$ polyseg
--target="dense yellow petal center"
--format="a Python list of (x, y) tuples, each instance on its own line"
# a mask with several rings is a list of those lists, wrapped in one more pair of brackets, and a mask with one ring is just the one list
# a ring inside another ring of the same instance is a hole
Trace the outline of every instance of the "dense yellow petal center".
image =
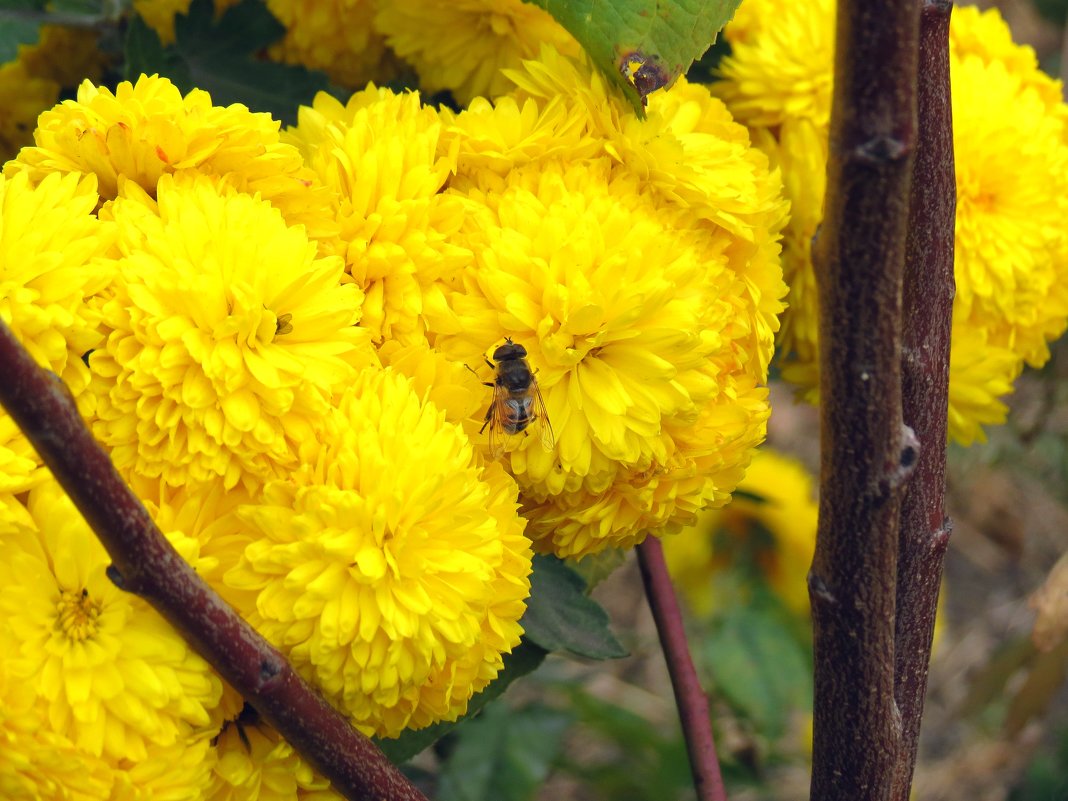
[(56, 629), (73, 642), (81, 642), (91, 638), (97, 633), (97, 624), (101, 611), (101, 605), (89, 596), (88, 589), (84, 589), (74, 591), (62, 590), (57, 605)]

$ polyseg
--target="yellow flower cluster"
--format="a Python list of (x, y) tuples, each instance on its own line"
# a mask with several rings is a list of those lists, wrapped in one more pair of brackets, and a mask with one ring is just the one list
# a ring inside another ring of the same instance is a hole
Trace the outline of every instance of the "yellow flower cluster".
[(375, 29), (382, 33), (395, 53), (415, 68), (424, 92), (450, 91), (460, 104), (467, 105), (477, 97), (495, 97), (506, 93), (513, 87), (501, 70), (519, 67), (523, 60), (536, 57), (542, 44), (572, 55), (578, 55), (578, 44), (546, 11), (521, 0), (376, 0)]
[(524, 346), (533, 366), (557, 444), (550, 452), (537, 437), (517, 438), (506, 446), (511, 469), (519, 482), (534, 547), (572, 558), (638, 543), (650, 532), (677, 530), (708, 504), (720, 505), (728, 498), (763, 435), (768, 408), (764, 383), (783, 293), (776, 240), (784, 211), (777, 177), (720, 104), (702, 88), (682, 82), (669, 93), (651, 98), (647, 119), (639, 122), (588, 66), (546, 49), (540, 58), (509, 74), (519, 90), (494, 104), (478, 103), (449, 120), (447, 144), (458, 149), (457, 173), (449, 188), (467, 201), (470, 209), (456, 239), (474, 254), (460, 284), (447, 294), (447, 308), (429, 315), (433, 344), (454, 360), (477, 365), (505, 336)]
[[(0, 314), (41, 363), (65, 377), (99, 439), (184, 557), (284, 649), (294, 663), (365, 731), (386, 735), (461, 715), (472, 695), (492, 681), (520, 637), (532, 559), (513, 479), (497, 463), (485, 463), (453, 413), (438, 409), (432, 397), (476, 415), (485, 395), (472, 375), (452, 384), (434, 375), (442, 356), (390, 337), (381, 360), (361, 319), (367, 297), (387, 309), (381, 290), (392, 254), (411, 253), (412, 268), (397, 263), (396, 280), (458, 253), (435, 229), (442, 173), (431, 127), (415, 96), (368, 96), (371, 120), (352, 141), (369, 132), (430, 158), (425, 163), (384, 153), (351, 173), (347, 189), (323, 182), (295, 145), (280, 141), (277, 122), (241, 107), (217, 108), (203, 91), (182, 97), (166, 79), (143, 78), (114, 92), (85, 83), (78, 96), (42, 116), (36, 147), (24, 149), (0, 178)], [(105, 576), (106, 555), (7, 417), (0, 416), (0, 545), (5, 554), (0, 644), (13, 658), (3, 690), (28, 698), (26, 715), (0, 721), (0, 736), (14, 738), (30, 717), (47, 720), (56, 737), (33, 740), (0, 781), (24, 789), (100, 773), (99, 789), (86, 777), (85, 797), (140, 798), (184, 788), (185, 797), (228, 797), (252, 780), (231, 763), (220, 768), (212, 738), (236, 712), (220, 681), (147, 605), (115, 588)], [(318, 580), (292, 585), (292, 574), (317, 567)], [(65, 772), (55, 768), (70, 752), (85, 766)], [(307, 790), (329, 794), (317, 778)]]
[[(950, 375), (950, 438), (966, 444), (984, 437), (982, 426), (1003, 422), (1007, 411), (1001, 400), (1024, 365), (1041, 366), (1049, 357), (1047, 343), (1063, 333), (1068, 321), (1068, 232), (1061, 223), (1068, 210), (1068, 109), (1062, 101), (1060, 83), (1041, 73), (1033, 50), (1013, 44), (1008, 28), (996, 10), (982, 11), (967, 6), (954, 9), (950, 28), (950, 48), (957, 199), (955, 242), (957, 292), (954, 305)], [(737, 20), (725, 29), (733, 53), (721, 63), (721, 80), (712, 89), (751, 130), (754, 140), (782, 170), (792, 210), (783, 248), (784, 273), (791, 290), (780, 337), (784, 376), (812, 401), (817, 387), (817, 304), (809, 244), (822, 218), (833, 57), (834, 1), (794, 4), (771, 0), (748, 0)]]
[[(320, 94), (291, 130), (240, 105), (219, 107), (200, 89), (183, 95), (165, 78), (145, 76), (111, 90), (84, 82), (76, 95), (42, 114), (33, 139), (0, 175), (0, 314), (38, 360), (66, 379), (95, 434), (181, 555), (363, 731), (387, 737), (463, 715), (472, 696), (494, 680), (521, 636), (533, 549), (577, 557), (681, 528), (706, 506), (726, 503), (764, 434), (769, 408), (764, 384), (786, 289), (777, 257), (786, 208), (778, 175), (708, 90), (684, 83), (652, 99), (644, 122), (584, 61), (545, 47), (537, 60), (490, 56), (479, 60), (513, 65), (498, 97), (456, 113), (423, 105), (419, 95), (368, 86), (344, 103)], [(14, 741), (31, 721), (46, 721), (50, 735), (27, 739), (16, 761), (0, 755), (0, 787), (72, 797), (289, 798), (331, 798), (332, 791), (273, 736), (240, 716), (238, 699), (152, 610), (107, 581), (106, 555), (8, 418), (0, 416), (1, 647), (7, 654), (0, 691), (24, 700), (0, 713), (0, 739)], [(525, 351), (515, 398), (495, 382), (504, 360), (485, 364), (508, 339)], [(518, 2), (492, 18), (504, 41), (533, 25)], [(318, 4), (324, 19), (363, 3)], [(481, 92), (471, 73), (457, 81)]]
[[(268, 11), (286, 28), (282, 39), (265, 50), (267, 59), (325, 72), (333, 84), (355, 90), (370, 81), (387, 81), (402, 76), (410, 79), (413, 69), (424, 92), (448, 91), (462, 105), (478, 97), (502, 95), (512, 87), (500, 70), (519, 67), (523, 59), (535, 57), (544, 43), (577, 56), (579, 45), (547, 12), (521, 0), (462, 0), (458, 2), (423, 0), (267, 0)], [(39, 45), (20, 48), (18, 60), (0, 64), (0, 163), (14, 157), (21, 147), (32, 144), (36, 117), (57, 102), (63, 89), (74, 89), (83, 79), (99, 80), (106, 65), (93, 32), (51, 25), (42, 28)], [(175, 41), (175, 16), (188, 14), (191, 0), (133, 0), (132, 9), (167, 45)], [(217, 17), (236, 4), (234, 0), (213, 0)]]

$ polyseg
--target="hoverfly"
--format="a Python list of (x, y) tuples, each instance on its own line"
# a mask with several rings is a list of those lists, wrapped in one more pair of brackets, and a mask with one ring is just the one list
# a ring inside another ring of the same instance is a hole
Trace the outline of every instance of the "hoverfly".
[(540, 429), (540, 440), (544, 450), (552, 450), (554, 446), (554, 436), (536, 378), (526, 358), (527, 350), (507, 337), (504, 344), (496, 348), (492, 356), (493, 361), (486, 359), (486, 364), (496, 371), (494, 382), (482, 382), (494, 390), (493, 399), (487, 411), (480, 434), (489, 426), (489, 444), (492, 458), (497, 459), (503, 452), (503, 444), (499, 438), (501, 433), (512, 435), (524, 432), (533, 424)]

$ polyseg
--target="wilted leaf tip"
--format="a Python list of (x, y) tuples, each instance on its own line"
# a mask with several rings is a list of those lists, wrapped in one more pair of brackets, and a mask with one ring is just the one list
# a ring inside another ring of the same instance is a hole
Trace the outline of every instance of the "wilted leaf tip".
[(618, 57), (616, 62), (619, 70), (624, 79), (638, 92), (643, 107), (647, 105), (647, 96), (658, 89), (666, 86), (672, 81), (672, 76), (662, 62), (661, 58), (655, 54), (648, 54), (636, 49), (628, 50)]

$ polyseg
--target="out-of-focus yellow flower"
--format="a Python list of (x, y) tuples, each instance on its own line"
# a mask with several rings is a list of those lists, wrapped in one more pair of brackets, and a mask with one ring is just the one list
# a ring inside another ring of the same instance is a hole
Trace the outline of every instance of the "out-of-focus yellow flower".
[(331, 788), (330, 783), (319, 775), (269, 726), (256, 722), (254, 714), (249, 720), (238, 719), (228, 722), (214, 742), (214, 749), (218, 755), (210, 791), (205, 795), (205, 801), (341, 801), (341, 796)]
[(176, 487), (191, 482), (221, 481), (228, 489), (240, 482), (251, 488), (297, 467), (301, 446), (314, 443), (319, 418), (326, 412), (330, 396), (351, 381), (359, 368), (375, 360), (366, 332), (357, 327), (361, 295), (353, 284), (341, 284), (342, 264), (338, 258), (319, 258), (301, 227), (288, 227), (279, 212), (265, 201), (221, 187), (201, 176), (184, 175), (160, 179), (157, 204), (134, 186), (109, 208), (118, 228), (121, 253), (113, 295), (102, 308), (109, 335), (105, 346), (92, 353), (93, 388), (99, 399), (94, 431), (112, 450), (112, 460), (127, 474), (160, 478)]
[[(966, 444), (983, 437), (982, 425), (1004, 421), (1005, 408), (998, 396), (1007, 393), (1024, 363), (1040, 367), (1048, 358), (1047, 343), (1061, 334), (1068, 323), (1068, 232), (1061, 223), (1068, 211), (1068, 108), (1061, 100), (1060, 83), (1040, 73), (1033, 51), (1013, 44), (1009, 30), (997, 12), (960, 8), (952, 15), (950, 53), (957, 190), (956, 270), (950, 397), (950, 437)], [(832, 68), (831, 47), (812, 46), (814, 33), (833, 29), (833, 2), (784, 6), (779, 0), (747, 0), (750, 9), (740, 32), (741, 41), (722, 65), (723, 79), (713, 88), (752, 129), (754, 140), (782, 169), (793, 212), (784, 247), (784, 271), (791, 290), (780, 341), (784, 377), (798, 385), (800, 394), (814, 401), (818, 384), (817, 311), (810, 241), (821, 220), (827, 151), (827, 103), (798, 102), (818, 85), (820, 97), (829, 97)], [(820, 80), (801, 80), (791, 65), (802, 63)]]
[(354, 89), (361, 87), (369, 81), (383, 81), (392, 78), (397, 68), (395, 59), (390, 58), (383, 37), (375, 31), (372, 23), (375, 11), (375, 0), (266, 0), (271, 13), (287, 28), (283, 39), (269, 48), (269, 56), (275, 60), (323, 71), (337, 84)]
[(0, 545), (5, 556), (0, 562), (0, 582), (5, 587), (0, 599), (0, 637), (10, 675), (21, 682), (46, 712), (49, 728), (89, 755), (102, 756), (115, 766), (145, 761), (153, 747), (180, 744), (197, 731), (210, 732), (223, 686), (211, 669), (145, 601), (118, 589), (104, 573), (111, 561), (93, 533), (57, 485), (49, 483), (31, 491), (27, 505), (34, 527), (0, 520)]
[(60, 87), (77, 87), (84, 79), (99, 80), (109, 60), (99, 46), (97, 31), (54, 25), (43, 25), (40, 30), (38, 44), (28, 47), (19, 47), (19, 61), (24, 64), (31, 75), (53, 81)]
[(529, 583), (531, 553), (516, 506), (516, 486), (496, 462), (482, 466), (468, 438), (431, 403), (420, 400), (408, 379), (392, 370), (368, 369), (341, 399), (317, 454), (290, 480), (269, 483), (255, 502), (238, 510), (248, 542), (240, 564), (225, 575), (225, 582), (237, 591), (258, 593), (251, 621), (363, 731), (388, 737), (462, 715), (472, 694), (484, 688), (502, 668), (502, 655), (518, 644)]
[(14, 157), (23, 146), (31, 145), (33, 141), (33, 131), (39, 114), (57, 102), (61, 87), (52, 80), (31, 75), (24, 64), (19, 61), (13, 61), (0, 65), (0, 163)]
[[(175, 40), (175, 15), (187, 15), (192, 0), (133, 0), (133, 9), (141, 16), (145, 23), (159, 35), (163, 44), (172, 44)], [(236, 4), (238, 0), (213, 0), (216, 20), (220, 17), (225, 10)]]
[(251, 195), (257, 193), (281, 210), (289, 224), (303, 223), (316, 238), (334, 233), (329, 227), (331, 193), (315, 180), (315, 175), (305, 167), (296, 149), (279, 141), (279, 123), (266, 113), (254, 113), (238, 103), (227, 107), (213, 106), (209, 93), (195, 89), (184, 97), (167, 78), (142, 76), (135, 83), (121, 82), (115, 93), (86, 81), (79, 87), (77, 99), (65, 101), (41, 115), (34, 137), (36, 146), (24, 148), (17, 158), (4, 165), (7, 176), (26, 171), (35, 184), (50, 172), (96, 174), (102, 200), (117, 198), (121, 178), (135, 182), (153, 197), (162, 175), (191, 170), (225, 180), (237, 189)]
[(41, 26), (38, 44), (19, 46), (17, 60), (0, 65), (0, 164), (15, 156), (21, 147), (33, 144), (33, 133), (38, 115), (56, 103), (63, 88), (76, 86), (84, 78), (99, 79), (107, 60), (97, 46), (97, 36), (95, 32), (52, 25)]
[(752, 558), (788, 609), (800, 616), (807, 616), (809, 608), (807, 577), (814, 552), (818, 512), (812, 477), (800, 462), (769, 450), (761, 450), (755, 456), (738, 488), (740, 493), (726, 508), (704, 512), (696, 525), (675, 536), (665, 537), (663, 543), (668, 568), (691, 609), (698, 615), (707, 615), (716, 609), (715, 575), (736, 568), (731, 559), (743, 553)]
[(115, 270), (102, 256), (110, 255), (115, 239), (115, 227), (92, 214), (98, 201), (95, 178), (52, 175), (33, 188), (24, 174), (8, 178), (0, 175), (0, 316), (39, 363), (60, 375), (77, 397), (88, 383), (89, 375), (81, 356), (101, 343), (103, 337), (97, 328), (99, 315), (89, 308), (87, 300), (107, 286)]
[[(519, 88), (494, 109), (482, 104), (449, 119), (447, 146), (457, 148), (458, 172), (449, 189), (470, 201), (458, 241), (475, 255), (461, 286), (447, 295), (449, 309), (431, 316), (432, 343), (455, 361), (476, 365), (508, 336), (528, 350), (555, 435), (555, 450), (544, 451), (538, 436), (514, 437), (507, 444), (511, 470), (519, 482), (535, 548), (575, 557), (638, 543), (645, 535), (689, 523), (704, 505), (725, 503), (762, 435), (768, 410), (764, 382), (783, 292), (776, 239), (785, 214), (778, 183), (763, 155), (748, 148), (746, 134), (702, 88), (685, 84), (651, 100), (644, 124), (590, 67), (544, 48), (540, 59), (508, 74)], [(579, 146), (572, 156), (560, 143)]]
[(978, 330), (955, 318), (951, 335), (952, 341), (950, 367), (948, 425), (950, 434), (955, 440), (965, 444), (985, 439), (982, 426), (1004, 424), (1008, 410), (1002, 399), (1013, 391), (1013, 383), (1022, 368), (1021, 358), (1014, 350), (991, 342), (984, 331)]
[(369, 331), (377, 345), (389, 338), (407, 344), (426, 338), (424, 314), (428, 306), (441, 305), (442, 288), (471, 257), (468, 251), (452, 243), (463, 217), (463, 205), (459, 199), (440, 192), (455, 165), (455, 157), (437, 152), (442, 123), (433, 108), (421, 106), (418, 93), (397, 93), (372, 86), (352, 96), (344, 106), (331, 96), (320, 92), (312, 106), (300, 109), (298, 126), (288, 132), (288, 139), (298, 146), (321, 181), (337, 193), (333, 211), (341, 236), (325, 247), (345, 257), (346, 270), (365, 293), (361, 326)]
[(436, 0), (392, 0), (379, 4), (374, 24), (395, 52), (414, 67), (419, 75), (421, 89), (428, 94), (448, 89), (462, 106), (478, 96), (495, 97), (509, 90), (512, 84), (501, 73), (501, 69), (518, 67), (523, 59), (534, 57), (543, 43), (572, 54), (578, 54), (578, 44), (545, 10), (520, 0), (458, 0), (451, 2)]

